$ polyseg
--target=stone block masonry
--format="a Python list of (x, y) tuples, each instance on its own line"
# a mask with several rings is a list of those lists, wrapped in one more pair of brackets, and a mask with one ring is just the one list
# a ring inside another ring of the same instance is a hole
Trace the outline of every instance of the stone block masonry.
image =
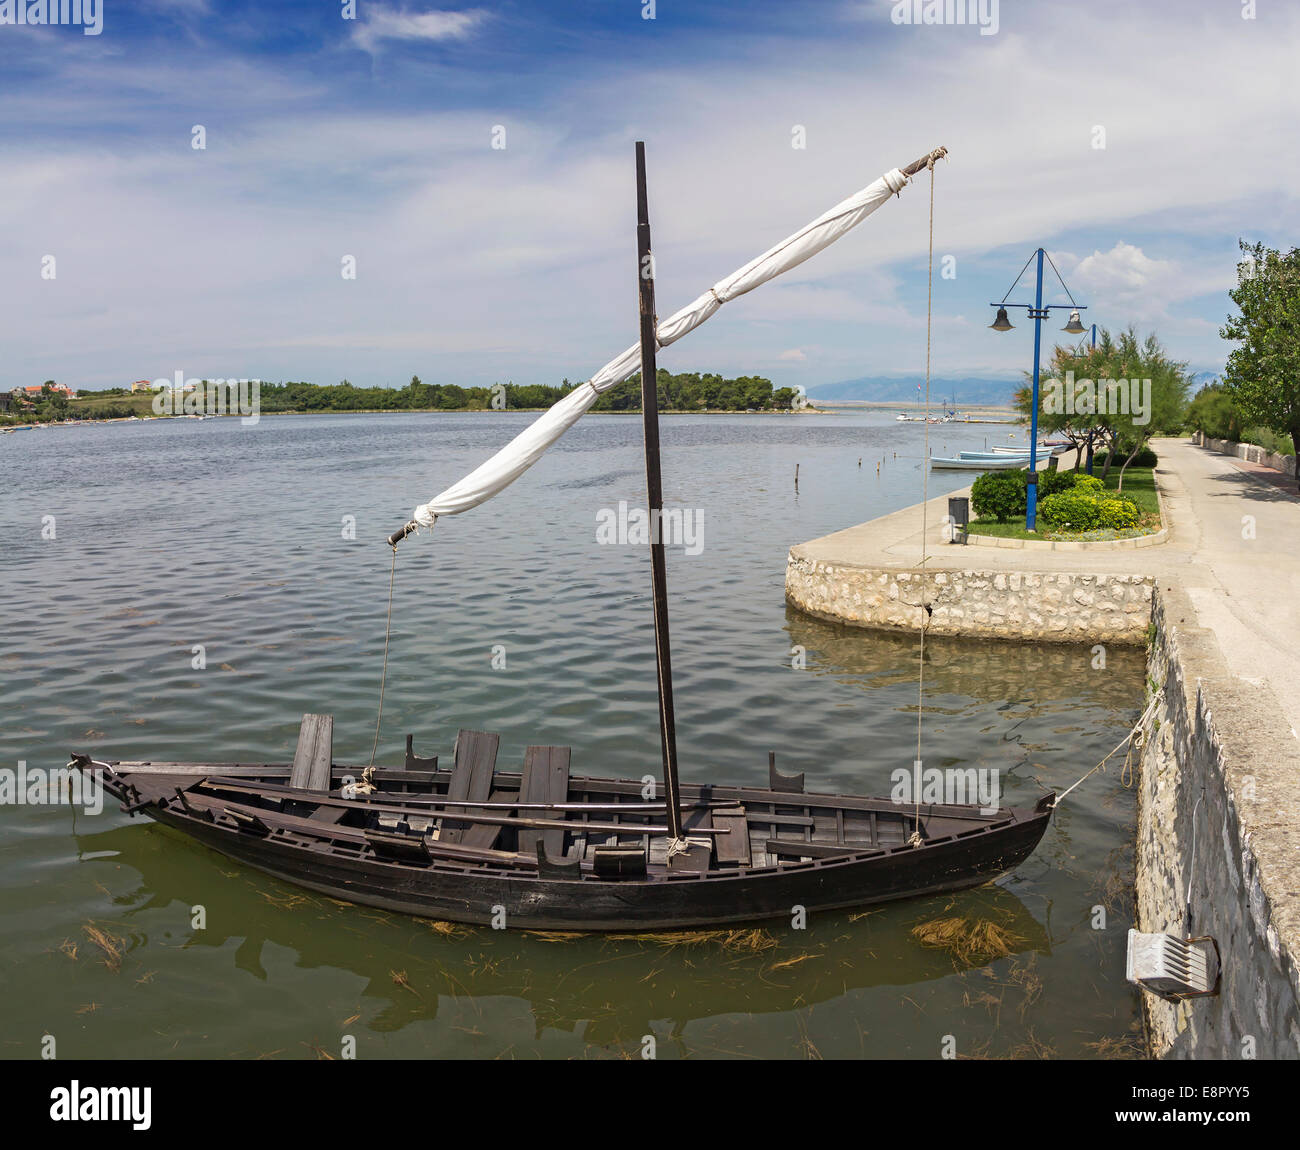
[(1139, 574), (965, 570), (929, 570), (850, 566), (791, 553), (787, 564), (786, 598), (794, 607), (824, 619), (878, 629), (916, 631), (929, 605), (928, 634), (1034, 641), (1144, 643), (1150, 621), (1153, 577)]
[(1149, 654), (1149, 678), (1163, 694), (1145, 733), (1141, 762), (1136, 861), (1136, 887), (1139, 929), (1185, 937), (1212, 936), (1219, 947), (1222, 969), (1219, 995), (1172, 1003), (1144, 993), (1142, 999), (1151, 1053), (1172, 1058), (1300, 1059), (1300, 976), (1295, 959), (1300, 920), (1295, 894), (1300, 888), (1300, 832), (1295, 823), (1300, 787), (1295, 770), (1295, 749), (1267, 723), (1268, 695), (1228, 674), (1213, 632), (1178, 621), (1195, 618), (1189, 599), (1175, 583), (1162, 579), (1154, 597), (1154, 639)]

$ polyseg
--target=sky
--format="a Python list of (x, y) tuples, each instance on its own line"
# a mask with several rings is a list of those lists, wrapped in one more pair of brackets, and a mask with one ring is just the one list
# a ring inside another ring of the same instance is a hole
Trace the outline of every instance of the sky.
[[(950, 153), (934, 174), (933, 377), (1018, 378), (1031, 365), (1032, 325), (1012, 311), (1013, 333), (989, 332), (993, 308), (1039, 245), (1048, 251), (1070, 294), (1048, 272), (1046, 302), (1085, 304), (1084, 321), (1151, 332), (1195, 372), (1220, 371), (1231, 346), (1220, 339), (1242, 238), (1289, 250), (1300, 226), (1296, 62), (1300, 55), (1300, 5), (1272, 0), (1093, 0), (1089, 4), (947, 1), (948, 12), (973, 11), (976, 23), (917, 23), (903, 19), (928, 6), (882, 0), (525, 0), (467, 5), (338, 0), (100, 0), (98, 28), (5, 23), (32, 0), (0, 0), (0, 313), (5, 334), (0, 389), (53, 379), (86, 390), (175, 375), (401, 386), (411, 377), (466, 386), (584, 379), (636, 339), (634, 140), (646, 140), (659, 314), (669, 313), (848, 194), (942, 144)], [(727, 307), (659, 358), (669, 370), (767, 375), (779, 387), (924, 373), (930, 180), (924, 173), (855, 231), (806, 264)], [(1032, 301), (1032, 273), (1010, 299)]]

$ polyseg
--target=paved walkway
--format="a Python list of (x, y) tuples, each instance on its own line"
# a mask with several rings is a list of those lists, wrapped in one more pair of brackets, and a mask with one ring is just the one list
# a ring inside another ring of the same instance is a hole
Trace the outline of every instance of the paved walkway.
[[(988, 546), (951, 544), (944, 539), (944, 518), (948, 511), (948, 498), (970, 494), (969, 487), (794, 547), (791, 551), (800, 557), (849, 566), (914, 569), (921, 566), (923, 513), (924, 507), (926, 570), (1061, 571), (1118, 574), (1158, 574), (1181, 559), (1185, 563), (1188, 547), (1172, 528), (1166, 544), (1140, 549), (1107, 549), (1092, 551), (1056, 551), (1046, 548), (1005, 548)], [(1166, 489), (1163, 473), (1158, 475), (1168, 521), (1171, 500), (1176, 500), (1178, 491)], [(1169, 450), (1182, 442), (1170, 440), (1160, 450)], [(1187, 445), (1192, 452), (1203, 450)]]
[[(1187, 621), (1214, 631), (1230, 674), (1248, 684), (1271, 692), (1293, 735), (1300, 731), (1300, 501), (1288, 476), (1280, 486), (1257, 465), (1209, 451), (1184, 440), (1166, 439), (1153, 444), (1160, 459), (1156, 472), (1169, 536), (1165, 543), (1141, 549), (1067, 552), (953, 545), (942, 539), (948, 495), (929, 501), (925, 535), (928, 570), (1059, 571), (1176, 577), (1191, 599), (1199, 618)], [(796, 555), (838, 565), (910, 569), (919, 567), (922, 553), (922, 508), (918, 505), (792, 548)]]
[(1213, 631), (1229, 671), (1244, 682), (1261, 687), (1268, 683), (1294, 737), (1300, 730), (1300, 538), (1300, 501), (1288, 476), (1284, 487), (1258, 474), (1262, 467), (1172, 439), (1159, 445), (1162, 494), (1167, 480), (1179, 492), (1171, 508), (1187, 555), (1174, 574), (1193, 602), (1199, 625)]

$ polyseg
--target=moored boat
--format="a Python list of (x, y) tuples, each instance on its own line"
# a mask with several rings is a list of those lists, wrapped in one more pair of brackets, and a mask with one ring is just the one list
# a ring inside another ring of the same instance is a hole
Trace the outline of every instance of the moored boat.
[[(143, 814), (248, 865), (331, 897), (429, 917), (518, 928), (610, 931), (701, 927), (862, 905), (979, 885), (1018, 865), (1038, 844), (1050, 818), (1055, 796), (1046, 794), (1030, 810), (806, 792), (803, 775), (782, 776), (771, 755), (766, 787), (680, 782), (676, 746), (664, 543), (656, 530), (649, 541), (658, 689), (661, 780), (571, 776), (569, 747), (529, 746), (519, 771), (497, 771), (498, 736), (461, 729), (448, 768), (414, 754), (410, 736), (402, 768), (351, 767), (333, 762), (333, 721), (328, 715), (305, 715), (292, 764), (101, 761), (74, 754), (70, 766), (98, 778), (129, 814)], [(663, 516), (655, 352), (706, 321), (719, 307), (815, 255), (889, 200), (946, 153), (939, 148), (904, 168), (892, 170), (661, 321), (656, 316), (643, 145), (637, 144), (637, 273), (640, 341), (573, 390), (480, 467), (415, 510), (411, 520), (387, 539), (394, 551), (407, 536), (488, 501), (520, 477), (604, 392), (640, 372), (647, 502), (652, 523)], [(381, 718), (389, 636), (379, 697)]]
[(1007, 456), (980, 458), (948, 457), (930, 457), (931, 469), (951, 469), (985, 471), (1010, 470), (1027, 468), (1029, 460), (1028, 454), (1023, 456)]
[[(637, 930), (701, 927), (791, 916), (794, 908), (846, 908), (979, 885), (1018, 865), (1038, 844), (1051, 817), (1051, 794), (1031, 809), (896, 803), (891, 800), (803, 791), (803, 775), (785, 776), (770, 761), (767, 787), (681, 783), (681, 810), (687, 849), (670, 857), (664, 802), (644, 802), (642, 781), (571, 776), (569, 747), (528, 747), (520, 771), (496, 771), (497, 735), (461, 730), (450, 770), (408, 751), (402, 767), (373, 769), (331, 762), (332, 724), (326, 716), (307, 716), (294, 764), (107, 762), (77, 754), (71, 764), (98, 779), (129, 813), (140, 813), (270, 875), (344, 900), (426, 917), (526, 929)], [(349, 788), (364, 777), (373, 790), (359, 795)]]

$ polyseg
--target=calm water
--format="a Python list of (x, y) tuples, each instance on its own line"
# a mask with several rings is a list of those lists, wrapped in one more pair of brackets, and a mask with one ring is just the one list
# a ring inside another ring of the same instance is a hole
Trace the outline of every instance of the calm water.
[[(1073, 793), (1035, 855), (1015, 874), (975, 892), (814, 919), (806, 931), (770, 927), (752, 950), (710, 941), (559, 939), (467, 928), (445, 934), (426, 922), (336, 904), (246, 870), (142, 819), (56, 807), (0, 808), (0, 1053), (35, 1057), (42, 1034), (56, 1037), (59, 1057), (317, 1057), (353, 1034), (359, 1057), (609, 1057), (639, 1054), (642, 1035), (656, 1035), (659, 1057), (936, 1057), (947, 1034), (962, 1055), (1083, 1056), (1136, 1050), (1137, 1004), (1122, 978), (1134, 800), (1114, 768)], [(61, 767), (75, 748), (106, 758), (287, 760), (304, 710), (335, 714), (335, 759), (366, 762), (374, 734), (391, 554), (381, 540), (420, 503), (478, 463), (532, 417), (494, 414), (266, 418), (254, 429), (233, 420), (146, 422), (0, 435), (1, 767)], [(675, 417), (664, 419), (665, 502), (704, 511), (702, 553), (669, 552), (680, 756), (687, 779), (765, 782), (767, 750), (816, 789), (882, 793), (915, 752), (917, 644), (826, 625), (786, 609), (782, 585), (787, 546), (917, 501), (923, 428), (880, 414)], [(596, 545), (597, 511), (644, 500), (638, 419), (589, 416), (505, 496), (402, 545), (397, 564), (392, 646), (379, 758), (400, 761), (405, 731), (415, 732), (417, 752), (448, 754), (458, 726), (501, 732), (501, 765), (519, 763), (526, 743), (572, 744), (575, 771), (632, 778), (659, 770), (652, 633), (644, 549)], [(1140, 709), (1143, 655), (1114, 649), (1100, 670), (1088, 648), (928, 642), (923, 750), (928, 765), (999, 768), (1011, 804), (1069, 784), (1116, 743)], [(951, 916), (993, 921), (1013, 936), (1010, 956), (974, 963), (915, 940), (916, 925)], [(1006, 426), (931, 428), (935, 454), (1008, 441)], [(106, 960), (87, 927), (121, 940), (121, 960)], [(935, 473), (930, 495), (965, 485), (968, 476)], [(1106, 929), (1091, 929), (1096, 905), (1108, 907)]]

